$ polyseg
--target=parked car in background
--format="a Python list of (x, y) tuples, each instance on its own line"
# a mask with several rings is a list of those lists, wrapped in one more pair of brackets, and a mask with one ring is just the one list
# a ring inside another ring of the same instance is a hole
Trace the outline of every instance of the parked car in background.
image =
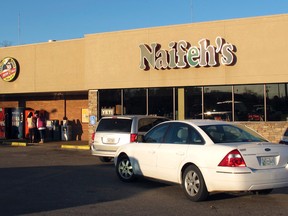
[(127, 144), (120, 147), (117, 151), (114, 161), (117, 175), (122, 181), (127, 182), (133, 181), (138, 175), (182, 185), (185, 194), (191, 201), (201, 201), (206, 199), (210, 192), (233, 191), (250, 191), (265, 194), (269, 193), (275, 188), (288, 187), (288, 146), (284, 145), (270, 143), (254, 131), (242, 125), (228, 122), (211, 120), (188, 120), (186, 121), (170, 121), (159, 124), (149, 131), (143, 136), (138, 137), (140, 143), (134, 144)]
[[(232, 101), (220, 101), (222, 102), (217, 102), (213, 108), (205, 111), (204, 114), (204, 118), (206, 119), (223, 120), (228, 121), (232, 121)], [(246, 121), (248, 118), (248, 114), (247, 109), (244, 103), (240, 101), (234, 101), (234, 111), (235, 109), (234, 116), (234, 120), (237, 121)], [(201, 118), (202, 116), (200, 113), (198, 116)]]
[(137, 140), (137, 136), (146, 132), (154, 126), (162, 122), (171, 120), (167, 118), (159, 116), (139, 115), (121, 115), (117, 116), (104, 117), (100, 120), (96, 129), (92, 136), (91, 150), (92, 154), (99, 157), (102, 162), (108, 162), (112, 160), (118, 147), (124, 144), (129, 143), (133, 143)]
[[(254, 105), (253, 108), (252, 113), (251, 111), (248, 115), (248, 120), (251, 121), (264, 121), (265, 119), (264, 110), (264, 106), (262, 105)], [(266, 109), (267, 120), (272, 121), (280, 121), (281, 119), (282, 112), (274, 110), (271, 106), (267, 106)]]
[(281, 144), (285, 144), (288, 145), (288, 128), (287, 128), (284, 133), (282, 137), (281, 138), (279, 143)]

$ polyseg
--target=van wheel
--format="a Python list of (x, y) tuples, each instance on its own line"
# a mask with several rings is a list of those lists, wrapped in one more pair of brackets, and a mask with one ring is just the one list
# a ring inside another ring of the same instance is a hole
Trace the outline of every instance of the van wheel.
[(109, 162), (113, 159), (110, 157), (99, 157), (100, 161), (103, 162)]
[(121, 156), (118, 160), (116, 166), (116, 171), (117, 175), (120, 179), (121, 180), (125, 182), (131, 182), (135, 180), (135, 174), (134, 174), (132, 165), (129, 158), (126, 156)]
[(187, 167), (184, 172), (182, 182), (182, 186), (184, 190), (185, 195), (191, 200), (197, 202), (197, 201), (201, 201), (206, 200), (209, 194), (207, 190), (205, 182), (200, 170), (195, 166), (193, 165), (191, 165)]

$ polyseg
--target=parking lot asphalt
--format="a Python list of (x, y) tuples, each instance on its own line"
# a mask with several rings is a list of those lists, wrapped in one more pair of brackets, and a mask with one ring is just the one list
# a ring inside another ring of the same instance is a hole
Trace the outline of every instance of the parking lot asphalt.
[(67, 149), (86, 150), (90, 150), (89, 141), (85, 140), (58, 141), (48, 141), (42, 144), (40, 143), (30, 143), (26, 140), (22, 140), (18, 139), (11, 140), (1, 139), (0, 141), (0, 145), (18, 147), (36, 146), (47, 145), (52, 146), (56, 148)]

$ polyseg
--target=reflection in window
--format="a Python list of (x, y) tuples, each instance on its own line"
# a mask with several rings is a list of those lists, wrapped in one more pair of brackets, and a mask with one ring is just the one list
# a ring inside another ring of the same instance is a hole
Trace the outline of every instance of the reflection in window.
[[(288, 118), (288, 88), (286, 83), (281, 84), (251, 85), (219, 86), (194, 87), (168, 88), (133, 89), (115, 90), (99, 90), (99, 112), (101, 117), (101, 110), (104, 108), (113, 108), (115, 114), (139, 114), (160, 115), (173, 119), (181, 112), (182, 118), (189, 119), (216, 119), (230, 121), (286, 121)], [(180, 101), (180, 111), (178, 105), (178, 98)], [(122, 106), (124, 107), (122, 113)], [(204, 109), (204, 115), (202, 112)]]
[(288, 115), (288, 99), (287, 88), (287, 84), (269, 84), (271, 85), (266, 85), (266, 107), (267, 121), (275, 121), (286, 120), (286, 119)]
[(232, 111), (232, 87), (230, 86), (210, 86), (208, 87), (204, 87), (204, 118), (207, 119), (211, 119), (222, 120), (231, 121), (233, 120)]
[[(101, 110), (106, 109), (114, 109), (114, 114), (121, 114), (121, 90), (117, 89), (119, 90), (100, 90), (99, 93), (99, 99), (100, 117), (102, 117)], [(108, 112), (107, 114), (109, 114)]]
[(168, 118), (173, 119), (173, 88), (150, 88), (148, 93), (149, 109), (149, 114), (152, 115), (156, 115), (168, 117)]
[(185, 119), (202, 119), (202, 87), (186, 87), (185, 90)]
[[(259, 121), (263, 121), (265, 120), (264, 111), (264, 85), (236, 85), (238, 86), (234, 86), (234, 95), (235, 101), (241, 101), (246, 110), (240, 109), (242, 110), (238, 109), (235, 105), (235, 116), (239, 116), (243, 117), (243, 118), (235, 118), (235, 121), (240, 120)], [(245, 118), (244, 119), (244, 112), (246, 116), (247, 114), (247, 118)]]
[(147, 113), (146, 110), (146, 89), (124, 89), (124, 114), (140, 114), (144, 115)]

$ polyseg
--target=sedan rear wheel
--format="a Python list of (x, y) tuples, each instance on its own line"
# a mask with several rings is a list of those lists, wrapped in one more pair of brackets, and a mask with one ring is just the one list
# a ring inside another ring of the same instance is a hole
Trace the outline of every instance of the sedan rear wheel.
[(194, 201), (201, 201), (206, 200), (209, 194), (207, 190), (205, 182), (203, 177), (200, 171), (196, 166), (192, 165), (189, 165), (185, 170), (183, 175), (182, 186), (184, 190), (185, 195), (191, 200)]
[(128, 157), (126, 156), (121, 156), (118, 160), (116, 166), (116, 172), (118, 176), (122, 181), (126, 182), (130, 182), (134, 180), (135, 178), (135, 174), (134, 174), (132, 165)]

